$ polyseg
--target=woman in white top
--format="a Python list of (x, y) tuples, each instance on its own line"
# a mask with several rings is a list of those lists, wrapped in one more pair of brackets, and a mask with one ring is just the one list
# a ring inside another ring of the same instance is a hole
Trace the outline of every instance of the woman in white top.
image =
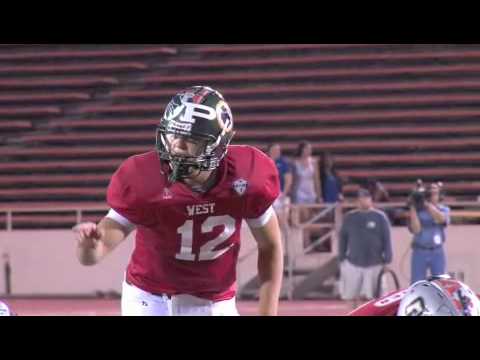
[(293, 202), (297, 204), (313, 204), (320, 201), (320, 183), (318, 165), (317, 159), (312, 157), (312, 149), (310, 143), (305, 141), (300, 143), (297, 152), (297, 157), (294, 162), (294, 184), (292, 196), (293, 198)]
[[(309, 142), (304, 141), (299, 144), (297, 152), (297, 157), (294, 162), (293, 167), (294, 178), (293, 182), (292, 201), (295, 204), (313, 204), (321, 202), (320, 180), (319, 171), (318, 160), (312, 156), (312, 149)], [(300, 221), (305, 222), (310, 218), (311, 212), (309, 209), (303, 209), (300, 213)], [(308, 243), (309, 233), (305, 231), (304, 235)]]

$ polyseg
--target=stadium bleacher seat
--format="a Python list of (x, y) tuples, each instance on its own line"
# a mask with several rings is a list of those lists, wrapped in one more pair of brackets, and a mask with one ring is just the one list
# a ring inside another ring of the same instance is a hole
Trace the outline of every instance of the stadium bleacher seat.
[(44, 78), (24, 78), (4, 79), (0, 79), (0, 90), (37, 89), (51, 88), (60, 89), (83, 88), (88, 88), (98, 86), (116, 85), (120, 82), (112, 77), (96, 76), (98, 77), (86, 76), (77, 77), (69, 76), (71, 77), (53, 78), (46, 77)]
[(325, 151), (331, 151), (340, 172), (352, 180), (345, 188), (348, 196), (354, 195), (355, 182), (374, 176), (381, 180), (394, 197), (402, 198), (411, 190), (413, 178), (444, 179), (447, 191), (458, 196), (476, 197), (480, 192), (480, 174), (476, 169), (480, 159), (480, 94), (480, 44), (221, 44), (205, 45), (13, 45), (0, 46), (0, 129), (2, 133), (0, 151), (0, 199), (8, 204), (37, 203), (103, 203), (109, 176), (126, 157), (154, 149), (154, 130), (170, 97), (183, 87), (202, 83), (216, 87), (223, 93), (231, 105), (237, 132), (234, 143), (246, 143), (264, 150), (271, 139), (280, 142), (287, 156), (293, 156), (300, 140), (309, 139), (316, 156)]
[(59, 59), (65, 59), (69, 60), (76, 59), (92, 59), (113, 58), (136, 57), (148, 55), (171, 55), (177, 53), (177, 49), (169, 47), (156, 47), (152, 48), (128, 49), (118, 49), (114, 50), (110, 49), (84, 50), (72, 50), (38, 51), (26, 51), (11, 53), (4, 53), (0, 54), (0, 61), (19, 61), (23, 60), (36, 61)]
[(107, 73), (122, 72), (134, 70), (144, 70), (148, 68), (146, 64), (134, 62), (114, 62), (112, 63), (101, 63), (77, 64), (33, 65), (0, 66), (0, 76), (5, 74), (12, 75), (22, 74), (23, 76), (30, 75), (64, 74), (69, 74), (82, 73), (86, 74), (97, 73)]
[[(365, 82), (330, 84), (290, 84), (286, 85), (282, 84), (241, 87), (236, 87), (222, 86), (220, 89), (225, 96), (232, 97), (266, 95), (280, 94), (284, 93), (289, 94), (326, 94), (334, 93), (340, 95), (355, 92), (359, 94), (384, 92), (388, 93), (404, 91), (424, 91), (450, 90), (454, 89), (461, 90), (476, 90), (480, 89), (480, 79), (465, 80), (439, 81), (426, 80), (381, 82)], [(177, 92), (175, 88), (165, 88), (163, 85), (160, 89), (140, 90), (115, 90), (111, 92), (112, 99), (129, 99), (136, 100), (143, 99), (153, 99), (160, 98), (167, 99)]]
[(297, 64), (314, 64), (335, 62), (376, 61), (384, 60), (397, 61), (413, 60), (418, 61), (425, 59), (461, 59), (459, 60), (471, 59), (480, 60), (480, 51), (475, 50), (471, 51), (448, 51), (442, 52), (436, 51), (396, 53), (375, 53), (331, 55), (325, 54), (321, 55), (293, 56), (275, 56), (267, 58), (239, 59), (215, 59), (211, 60), (207, 59), (195, 60), (172, 60), (169, 65), (181, 68), (209, 68), (242, 67), (252, 67)]
[(92, 97), (88, 93), (76, 92), (64, 92), (66, 93), (46, 94), (40, 94), (36, 93), (28, 94), (0, 94), (0, 104), (10, 104), (23, 103), (27, 104), (42, 103), (61, 103), (69, 101), (83, 101), (88, 100)]
[(329, 69), (300, 70), (296, 71), (250, 71), (222, 73), (184, 74), (186, 75), (155, 75), (142, 77), (137, 81), (147, 84), (166, 84), (170, 83), (187, 84), (202, 82), (213, 84), (218, 83), (254, 81), (258, 82), (272, 80), (279, 80), (284, 81), (288, 80), (333, 78), (350, 80), (364, 77), (397, 76), (403, 77), (413, 75), (421, 76), (432, 75), (449, 75), (462, 74), (467, 77), (480, 74), (480, 65), (474, 64), (454, 64), (452, 65), (427, 65), (388, 67), (359, 68)]

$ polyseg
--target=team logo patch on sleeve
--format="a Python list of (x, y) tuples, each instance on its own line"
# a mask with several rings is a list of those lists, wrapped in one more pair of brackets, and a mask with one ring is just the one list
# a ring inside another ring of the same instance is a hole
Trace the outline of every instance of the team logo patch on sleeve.
[(248, 184), (246, 180), (242, 179), (237, 179), (233, 184), (233, 188), (237, 194), (241, 196), (242, 195), (245, 193)]
[(163, 192), (163, 194), (162, 198), (165, 200), (172, 199), (173, 197), (172, 192), (167, 188), (165, 188)]

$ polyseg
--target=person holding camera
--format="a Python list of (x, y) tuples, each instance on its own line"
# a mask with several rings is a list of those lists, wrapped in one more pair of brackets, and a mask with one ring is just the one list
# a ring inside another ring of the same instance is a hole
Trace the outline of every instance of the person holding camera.
[(411, 267), (411, 284), (421, 280), (427, 279), (427, 270), (430, 270), (432, 276), (438, 276), (446, 273), (446, 262), (445, 253), (443, 245), (446, 239), (445, 229), (450, 222), (450, 210), (448, 206), (440, 204), (441, 198), (441, 183), (435, 183), (425, 188), (419, 180), (416, 190), (410, 195), (408, 204), (409, 208), (409, 229), (413, 235)]

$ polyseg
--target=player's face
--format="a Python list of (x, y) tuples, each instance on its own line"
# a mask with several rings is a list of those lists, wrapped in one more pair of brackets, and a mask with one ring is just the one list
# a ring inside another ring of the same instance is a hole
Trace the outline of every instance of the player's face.
[(170, 145), (170, 150), (173, 155), (196, 156), (201, 155), (205, 148), (207, 142), (203, 141), (172, 134), (168, 134), (166, 137), (168, 142)]
[[(201, 156), (207, 146), (207, 142), (203, 140), (199, 140), (173, 134), (166, 134), (166, 140), (169, 145), (169, 150), (172, 156), (173, 155), (188, 157), (196, 157)], [(184, 171), (183, 179), (188, 182), (189, 181), (194, 181), (197, 183), (203, 183), (210, 176), (210, 171), (202, 171), (194, 166), (187, 166)]]

